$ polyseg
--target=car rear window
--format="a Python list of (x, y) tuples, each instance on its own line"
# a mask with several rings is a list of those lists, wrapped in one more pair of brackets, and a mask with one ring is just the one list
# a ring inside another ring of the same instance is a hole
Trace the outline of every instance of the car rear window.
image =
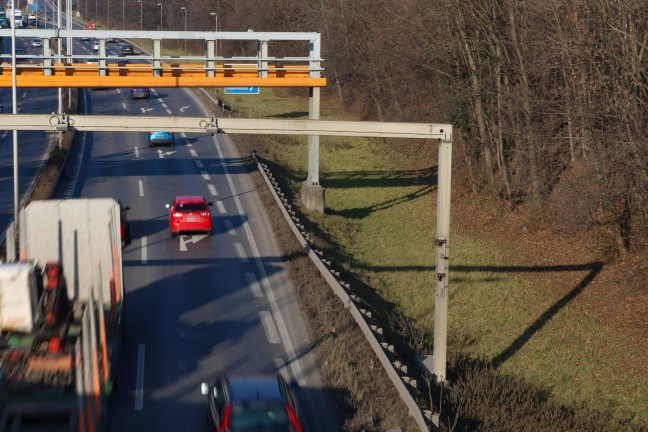
[(176, 206), (175, 210), (179, 212), (189, 212), (202, 211), (206, 210), (206, 206), (202, 203), (178, 203)]
[(278, 402), (252, 401), (237, 403), (232, 406), (229, 424), (231, 432), (254, 430), (266, 430), (270, 431), (279, 430), (286, 430), (289, 425), (289, 419), (285, 404)]

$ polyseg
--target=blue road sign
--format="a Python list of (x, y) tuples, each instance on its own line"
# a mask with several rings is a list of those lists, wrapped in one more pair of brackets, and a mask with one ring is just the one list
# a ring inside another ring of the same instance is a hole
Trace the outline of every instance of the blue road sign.
[(225, 87), (225, 93), (228, 94), (259, 94), (259, 87)]

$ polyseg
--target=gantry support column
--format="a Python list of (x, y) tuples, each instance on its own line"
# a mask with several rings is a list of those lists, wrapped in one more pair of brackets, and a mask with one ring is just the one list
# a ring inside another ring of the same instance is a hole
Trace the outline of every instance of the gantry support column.
[(441, 140), (439, 147), (438, 164), (438, 185), (437, 190), (438, 194), (437, 207), (436, 264), (435, 310), (434, 321), (433, 370), (433, 377), (436, 383), (442, 385), (446, 382), (446, 358), (447, 336), (448, 302), (448, 290), (449, 250), (450, 220), (451, 184), (452, 140)]
[[(308, 210), (313, 210), (323, 214), (325, 211), (325, 190), (319, 185), (319, 135), (309, 135), (308, 148), (308, 173), (307, 180), (302, 183), (302, 202)], [(314, 120), (318, 120), (320, 115), (320, 87), (311, 87), (309, 90), (309, 119)]]

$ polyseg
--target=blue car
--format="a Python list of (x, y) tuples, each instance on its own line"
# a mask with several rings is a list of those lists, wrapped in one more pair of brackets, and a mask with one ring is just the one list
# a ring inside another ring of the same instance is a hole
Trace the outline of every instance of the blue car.
[(147, 139), (149, 147), (160, 145), (168, 145), (173, 147), (175, 143), (175, 138), (173, 132), (162, 132), (158, 131), (154, 132), (153, 131), (148, 133), (148, 137)]

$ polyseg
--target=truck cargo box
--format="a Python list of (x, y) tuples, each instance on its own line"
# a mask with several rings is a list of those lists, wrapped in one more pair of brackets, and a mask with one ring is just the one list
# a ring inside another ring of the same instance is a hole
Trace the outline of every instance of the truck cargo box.
[(37, 308), (40, 288), (42, 284), (40, 272), (34, 262), (12, 263), (0, 265), (0, 331), (15, 331), (27, 333), (32, 332), (37, 323)]
[(120, 205), (112, 198), (96, 198), (94, 199), (75, 199), (34, 201), (21, 211), (20, 260), (35, 260), (41, 263), (53, 261), (62, 263), (69, 299), (75, 302), (88, 303), (91, 290), (101, 288), (104, 303), (123, 299), (123, 284), (120, 225)]

